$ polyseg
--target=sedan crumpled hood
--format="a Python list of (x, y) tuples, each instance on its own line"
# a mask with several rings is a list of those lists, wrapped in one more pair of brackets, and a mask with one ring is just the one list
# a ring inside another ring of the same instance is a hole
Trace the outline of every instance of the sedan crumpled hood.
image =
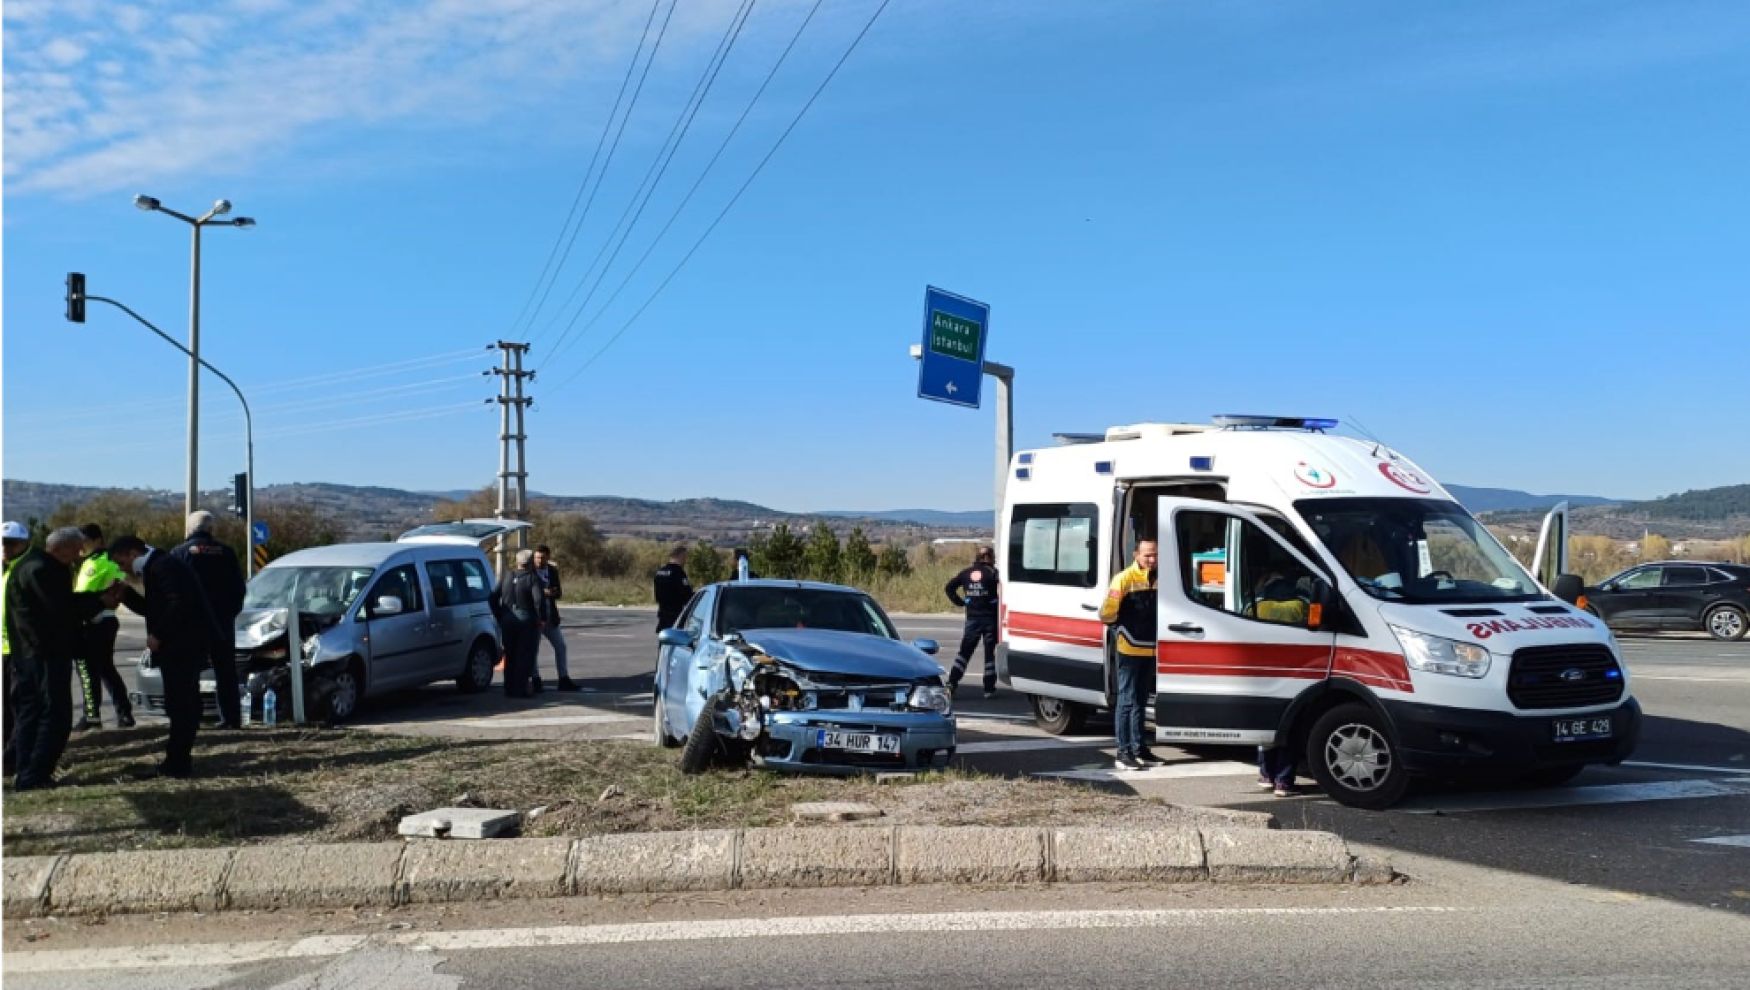
[(833, 673), (867, 677), (912, 680), (941, 676), (943, 670), (935, 661), (907, 643), (867, 634), (821, 629), (753, 629), (743, 631), (744, 640), (771, 656), (813, 673)]

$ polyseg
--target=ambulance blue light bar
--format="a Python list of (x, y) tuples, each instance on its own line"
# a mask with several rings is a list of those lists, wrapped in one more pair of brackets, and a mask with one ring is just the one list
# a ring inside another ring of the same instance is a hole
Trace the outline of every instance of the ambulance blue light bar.
[(1224, 429), (1285, 429), (1321, 432), (1336, 428), (1340, 423), (1336, 418), (1285, 417), (1241, 414), (1222, 414), (1212, 417), (1213, 424)]

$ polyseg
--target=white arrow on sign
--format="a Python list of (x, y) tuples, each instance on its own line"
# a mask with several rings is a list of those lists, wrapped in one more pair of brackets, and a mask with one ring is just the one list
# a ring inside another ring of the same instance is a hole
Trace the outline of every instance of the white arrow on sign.
[(949, 395), (953, 395), (958, 390), (954, 383), (951, 381), (945, 385), (945, 390)]

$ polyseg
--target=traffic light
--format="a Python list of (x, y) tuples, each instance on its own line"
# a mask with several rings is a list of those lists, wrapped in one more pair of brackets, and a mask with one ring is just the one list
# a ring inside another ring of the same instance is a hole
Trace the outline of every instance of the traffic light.
[(70, 272), (66, 277), (66, 319), (70, 322), (83, 324), (85, 321), (86, 290), (84, 273)]
[(243, 518), (246, 514), (248, 487), (248, 473), (236, 473), (233, 478), (233, 502), (230, 508), (233, 514)]

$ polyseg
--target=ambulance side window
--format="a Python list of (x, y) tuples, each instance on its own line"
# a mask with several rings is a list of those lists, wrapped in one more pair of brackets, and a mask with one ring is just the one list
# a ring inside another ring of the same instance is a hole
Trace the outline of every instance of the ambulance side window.
[(1007, 581), (1084, 588), (1096, 586), (1099, 556), (1097, 552), (1098, 507), (1091, 503), (1015, 505), (1009, 521), (1009, 568)]
[(1320, 579), (1257, 525), (1222, 513), (1178, 512), (1175, 523), (1182, 585), (1193, 602), (1255, 621), (1305, 628)]

